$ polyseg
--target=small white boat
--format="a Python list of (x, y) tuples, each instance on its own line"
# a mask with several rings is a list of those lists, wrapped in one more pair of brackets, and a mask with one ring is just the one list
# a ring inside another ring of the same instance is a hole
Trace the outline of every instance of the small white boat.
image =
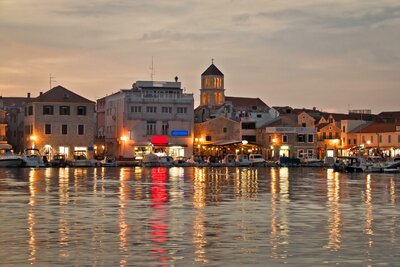
[(88, 159), (86, 155), (86, 151), (84, 150), (78, 150), (73, 152), (73, 159), (68, 162), (69, 166), (74, 167), (89, 167), (96, 166), (96, 162), (92, 162), (94, 161)]
[(222, 163), (222, 165), (225, 166), (231, 167), (235, 166), (235, 159), (237, 157), (233, 154), (228, 154), (223, 158)]
[(324, 165), (324, 161), (319, 159), (313, 158), (307, 158), (303, 160), (301, 164), (303, 165), (301, 166), (308, 167), (323, 167)]
[(241, 167), (246, 167), (251, 166), (251, 161), (249, 159), (248, 155), (244, 154), (239, 154), (238, 156), (237, 154), (235, 161), (235, 165)]
[(159, 157), (155, 154), (148, 154), (143, 157), (142, 164), (143, 167), (156, 167), (160, 166), (160, 164)]
[(158, 158), (160, 159), (159, 160), (160, 166), (166, 167), (170, 167), (174, 165), (174, 159), (170, 156), (162, 156)]
[(173, 161), (173, 165), (179, 167), (187, 167), (194, 166), (194, 163), (192, 163), (185, 157), (178, 157)]
[(249, 157), (249, 161), (251, 162), (251, 166), (264, 166), (266, 165), (266, 161), (264, 159), (261, 154), (250, 154)]
[(115, 157), (111, 156), (107, 156), (102, 160), (100, 162), (101, 166), (106, 167), (117, 167), (118, 165), (117, 160), (116, 162)]
[(34, 148), (27, 148), (26, 150), (25, 148), (24, 154), (22, 158), (24, 163), (23, 164), (24, 166), (29, 167), (44, 167), (45, 165), (43, 161), (43, 159), (38, 149)]
[(350, 164), (346, 166), (345, 170), (348, 172), (365, 172), (371, 170), (372, 164), (368, 163), (365, 159), (361, 157), (357, 157), (355, 160), (351, 161), (351, 163)]
[(0, 167), (18, 167), (22, 165), (23, 161), (22, 157), (19, 156), (13, 153), (11, 145), (4, 143), (5, 144), (0, 144)]

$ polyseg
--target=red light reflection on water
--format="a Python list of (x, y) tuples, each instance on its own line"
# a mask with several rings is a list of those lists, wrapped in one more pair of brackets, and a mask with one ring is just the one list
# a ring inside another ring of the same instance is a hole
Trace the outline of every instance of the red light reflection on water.
[(157, 262), (161, 262), (162, 266), (166, 266), (167, 262), (167, 250), (163, 246), (167, 240), (167, 234), (168, 228), (166, 224), (165, 220), (167, 216), (167, 202), (168, 198), (166, 186), (167, 178), (167, 169), (164, 167), (157, 168), (152, 168), (152, 178), (151, 195), (152, 205), (151, 203), (152, 212), (150, 220), (150, 233), (152, 244), (152, 252), (153, 256)]

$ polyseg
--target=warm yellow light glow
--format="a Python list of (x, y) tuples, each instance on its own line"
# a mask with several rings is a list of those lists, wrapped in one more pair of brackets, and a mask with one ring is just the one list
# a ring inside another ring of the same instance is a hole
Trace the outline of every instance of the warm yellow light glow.
[(366, 143), (367, 143), (368, 146), (369, 144), (370, 146), (371, 142), (369, 139)]
[(276, 137), (275, 139), (274, 137), (272, 140), (272, 143), (276, 143), (277, 141)]
[(248, 141), (246, 140), (242, 140), (242, 144), (244, 145), (248, 144)]
[(284, 145), (286, 146), (281, 146), (281, 149), (284, 150), (288, 150), (289, 148), (289, 146), (288, 146)]
[(31, 135), (30, 138), (31, 141), (36, 141), (37, 140), (37, 136), (33, 135)]
[(199, 138), (199, 142), (203, 142), (203, 138)]
[(200, 140), (197, 138), (195, 138), (195, 142), (198, 142)]
[(339, 139), (334, 139), (333, 142), (334, 144), (338, 144), (339, 143)]
[(127, 137), (125, 136), (121, 136), (120, 139), (122, 141), (127, 141)]

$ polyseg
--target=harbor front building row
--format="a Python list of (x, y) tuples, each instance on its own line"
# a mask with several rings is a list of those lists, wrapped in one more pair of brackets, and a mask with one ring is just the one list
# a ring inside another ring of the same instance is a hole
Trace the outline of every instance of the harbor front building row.
[(215, 156), (221, 158), (228, 154), (261, 154), (267, 160), (275, 161), (281, 158), (296, 158), (302, 160), (312, 158), (323, 159), (336, 156), (354, 155), (394, 157), (400, 155), (400, 112), (385, 112), (375, 115), (367, 110), (339, 114), (322, 112), (316, 109), (296, 109), (289, 107), (270, 107), (259, 98), (226, 96), (224, 75), (213, 63), (201, 74), (200, 105), (194, 109), (194, 98), (192, 93), (186, 93), (176, 76), (173, 82), (159, 81), (137, 81), (128, 89), (124, 89), (93, 102), (61, 86), (57, 86), (34, 98), (28, 93), (28, 97), (0, 98), (0, 142), (9, 142), (17, 152), (23, 152), (23, 148), (36, 148), (50, 160), (54, 155), (62, 154), (70, 159), (77, 150), (100, 160), (108, 155), (121, 160), (141, 160), (147, 154), (167, 155), (175, 158), (198, 156), (202, 157)]

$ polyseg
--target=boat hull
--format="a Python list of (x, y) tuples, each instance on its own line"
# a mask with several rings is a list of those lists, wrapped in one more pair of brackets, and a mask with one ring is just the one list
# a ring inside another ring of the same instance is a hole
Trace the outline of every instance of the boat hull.
[(21, 158), (17, 158), (15, 159), (0, 159), (0, 167), (18, 167), (22, 165), (23, 161)]

